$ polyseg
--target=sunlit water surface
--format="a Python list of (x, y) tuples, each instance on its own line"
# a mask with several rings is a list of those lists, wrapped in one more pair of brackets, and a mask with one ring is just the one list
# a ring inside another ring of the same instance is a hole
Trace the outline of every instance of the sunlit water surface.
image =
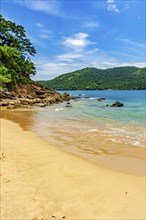
[[(146, 141), (145, 133), (146, 101), (145, 102), (146, 91), (117, 91), (107, 90), (105, 91), (66, 91), (71, 95), (79, 96), (79, 99), (70, 101), (72, 107), (66, 107), (66, 103), (62, 103), (44, 108), (38, 108), (33, 111), (22, 112), (17, 111), (17, 120), (21, 125), (21, 116), (27, 118), (26, 123), (22, 120), (23, 128), (36, 132), (41, 137), (50, 143), (57, 146), (61, 149), (98, 163), (103, 166), (106, 163), (110, 165), (114, 155), (116, 156), (115, 161), (117, 161), (117, 157), (119, 162), (122, 157), (134, 159), (133, 158), (138, 160), (142, 158), (142, 152), (145, 153), (144, 148), (146, 145), (145, 141)], [(116, 101), (119, 101), (123, 103), (125, 107), (116, 108), (106, 107), (106, 105), (110, 105)], [(101, 97), (107, 98), (101, 102), (96, 100)], [(128, 163), (129, 159), (126, 159), (124, 163)], [(135, 162), (134, 160), (131, 165), (132, 167)], [(59, 92), (64, 93), (65, 91), (61, 91)]]

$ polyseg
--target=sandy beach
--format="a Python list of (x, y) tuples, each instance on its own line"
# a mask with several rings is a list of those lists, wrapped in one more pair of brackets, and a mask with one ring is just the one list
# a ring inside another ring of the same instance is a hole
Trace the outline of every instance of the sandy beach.
[(133, 220), (142, 220), (146, 219), (145, 210), (145, 206), (146, 202), (145, 197), (145, 178), (141, 176), (131, 175), (102, 168), (85, 160), (64, 152), (40, 139), (33, 133), (27, 131), (23, 131), (18, 125), (10, 121), (1, 118), (1, 174), (1, 220), (15, 220), (19, 219), (24, 220), (30, 219), (31, 220), (64, 219), (99, 219), (112, 220), (116, 219)]

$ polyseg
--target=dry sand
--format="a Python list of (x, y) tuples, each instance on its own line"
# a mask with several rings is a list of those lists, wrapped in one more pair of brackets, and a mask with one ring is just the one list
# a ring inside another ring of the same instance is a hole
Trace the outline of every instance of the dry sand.
[(96, 165), (82, 159), (61, 151), (57, 148), (49, 145), (34, 134), (30, 132), (24, 131), (16, 124), (7, 120), (1, 119), (1, 177), (1, 220), (18, 220), (59, 219), (90, 219), (88, 220), (95, 219), (116, 220), (114, 219), (125, 220), (142, 220), (146, 219), (145, 212), (145, 178), (140, 176), (136, 176), (101, 168)]

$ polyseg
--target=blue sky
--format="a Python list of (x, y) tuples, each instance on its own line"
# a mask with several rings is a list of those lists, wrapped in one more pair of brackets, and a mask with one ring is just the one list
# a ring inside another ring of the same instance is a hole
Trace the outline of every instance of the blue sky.
[(61, 74), (87, 67), (95, 67), (104, 69), (119, 66), (132, 66), (145, 67), (145, 17), (146, 4), (144, 0), (60, 0), (1, 0), (1, 12), (5, 18), (13, 21), (25, 27), (26, 33), (28, 37), (35, 47), (37, 51), (36, 57), (31, 57), (37, 68), (37, 74), (34, 78), (35, 80), (44, 79), (51, 79)]

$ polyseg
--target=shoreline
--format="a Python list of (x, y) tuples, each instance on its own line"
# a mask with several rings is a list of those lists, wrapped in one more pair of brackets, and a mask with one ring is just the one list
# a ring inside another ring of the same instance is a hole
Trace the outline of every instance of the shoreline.
[(103, 219), (107, 220), (114, 219), (136, 219), (145, 219), (145, 178), (137, 176), (125, 174), (102, 168), (96, 165), (75, 156), (62, 151), (40, 139), (33, 133), (28, 131), (24, 131), (16, 124), (10, 121), (1, 118), (1, 140), (2, 144), (1, 149), (1, 194), (1, 215), (2, 219), (29, 219), (33, 220), (48, 219), (61, 219), (65, 216), (65, 219)]
[[(71, 146), (60, 143), (60, 145), (53, 140), (53, 138), (51, 139), (41, 135), (41, 133), (32, 130), (31, 127), (35, 126), (35, 116), (34, 118), (32, 114), (40, 112), (45, 112), (45, 109), (23, 109), (7, 110), (1, 109), (1, 118), (12, 121), (17, 124), (25, 131), (27, 131), (34, 132), (37, 137), (44, 140), (47, 143), (56, 147), (57, 149), (63, 151), (61, 152), (66, 152), (84, 160), (88, 161), (102, 168), (113, 170), (117, 172), (125, 173), (138, 176), (146, 176), (146, 172), (145, 168), (146, 162), (146, 147), (127, 146), (117, 143), (115, 143), (107, 142), (107, 144), (98, 148), (96, 152), (90, 152), (90, 148), (89, 150), (84, 150), (84, 154), (77, 148), (75, 143), (71, 143)], [(97, 140), (102, 146), (103, 136), (99, 134), (98, 134), (98, 138)], [(47, 113), (49, 111), (47, 110), (46, 110)], [(78, 137), (73, 137), (76, 138)]]

